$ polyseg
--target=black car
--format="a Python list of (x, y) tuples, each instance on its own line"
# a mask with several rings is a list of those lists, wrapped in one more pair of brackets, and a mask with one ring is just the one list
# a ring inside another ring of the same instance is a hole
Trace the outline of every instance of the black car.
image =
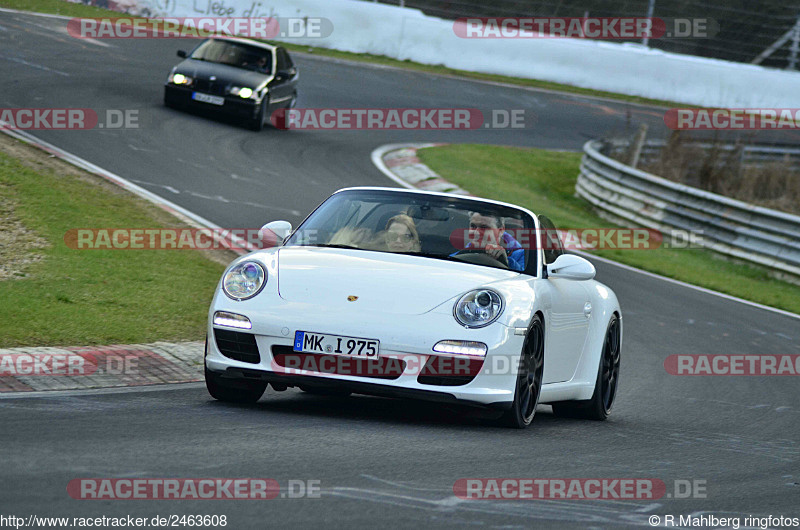
[(178, 56), (186, 59), (172, 69), (165, 86), (164, 104), (174, 108), (193, 108), (242, 119), (246, 125), (255, 130), (260, 130), (275, 110), (294, 107), (297, 97), (298, 71), (285, 48), (240, 38), (214, 37), (205, 40), (189, 54), (182, 50), (178, 52)]

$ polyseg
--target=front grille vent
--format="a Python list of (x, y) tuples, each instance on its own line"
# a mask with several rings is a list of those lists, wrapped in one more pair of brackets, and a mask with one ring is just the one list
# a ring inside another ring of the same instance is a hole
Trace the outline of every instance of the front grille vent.
[(214, 329), (214, 333), (217, 347), (222, 355), (235, 360), (255, 364), (260, 363), (260, 356), (254, 334), (220, 329)]

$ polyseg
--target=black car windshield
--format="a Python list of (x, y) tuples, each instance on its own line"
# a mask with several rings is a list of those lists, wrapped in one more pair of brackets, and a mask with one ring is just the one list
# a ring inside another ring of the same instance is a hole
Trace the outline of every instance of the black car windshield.
[(315, 246), (356, 249), (414, 255), (429, 258), (456, 261), (535, 274), (536, 266), (536, 242), (534, 221), (530, 214), (519, 209), (490, 203), (475, 199), (379, 190), (347, 190), (333, 195), (311, 214), (287, 241), (285, 246)]
[(272, 55), (270, 50), (224, 40), (209, 39), (197, 47), (192, 53), (190, 57), (192, 59), (223, 64), (270, 74), (272, 66)]

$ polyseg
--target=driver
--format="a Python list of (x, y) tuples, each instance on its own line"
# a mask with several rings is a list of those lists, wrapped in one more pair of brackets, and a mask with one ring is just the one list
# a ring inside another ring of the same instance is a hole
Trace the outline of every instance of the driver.
[(503, 254), (507, 258), (509, 269), (522, 272), (525, 267), (525, 259), (523, 246), (509, 233), (505, 231), (505, 224), (502, 217), (490, 214), (485, 215), (478, 212), (473, 212), (470, 217), (468, 234), (469, 240), (465, 246), (467, 248), (477, 248), (484, 250), (488, 255), (497, 260), (503, 262)]
[(248, 59), (243, 62), (241, 66), (246, 67), (250, 69), (254, 69), (264, 73), (268, 72), (267, 71), (267, 65), (268, 61), (266, 56), (260, 56), (251, 62), (251, 59)]
[(256, 64), (256, 69), (262, 72), (266, 72), (267, 70), (267, 59), (265, 56), (261, 56), (257, 59)]

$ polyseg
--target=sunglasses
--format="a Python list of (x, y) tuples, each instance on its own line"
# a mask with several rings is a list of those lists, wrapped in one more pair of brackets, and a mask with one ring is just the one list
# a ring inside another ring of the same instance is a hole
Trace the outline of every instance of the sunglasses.
[(386, 232), (386, 236), (387, 240), (410, 240), (414, 239), (414, 238), (413, 234), (408, 233), (404, 234), (398, 234), (390, 232)]

